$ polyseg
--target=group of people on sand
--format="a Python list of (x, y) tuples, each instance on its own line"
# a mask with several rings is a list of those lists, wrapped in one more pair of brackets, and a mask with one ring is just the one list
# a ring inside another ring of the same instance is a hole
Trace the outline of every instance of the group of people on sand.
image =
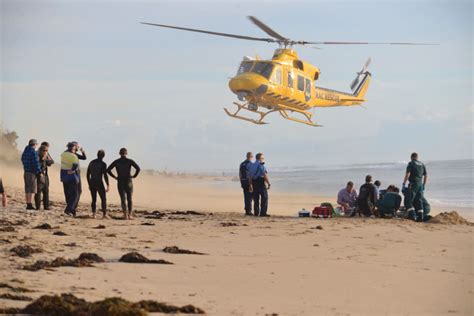
[[(239, 177), (244, 196), (244, 203), (245, 215), (250, 216), (255, 216), (266, 217), (271, 216), (267, 213), (268, 209), (268, 191), (271, 186), (268, 175), (268, 172), (265, 166), (265, 158), (263, 153), (257, 153), (254, 161), (254, 156), (252, 152), (248, 152), (246, 155), (246, 159), (240, 164), (239, 171)], [(252, 201), (253, 203), (253, 209), (252, 206)]]
[[(385, 189), (381, 189), (382, 183), (378, 180), (372, 183), (372, 176), (367, 174), (364, 184), (359, 188), (359, 193), (355, 190), (353, 181), (349, 181), (346, 186), (339, 191), (337, 197), (337, 204), (344, 215), (352, 217), (356, 215), (370, 217), (394, 217), (401, 208), (402, 200), (399, 188), (394, 185), (390, 185)], [(265, 159), (263, 154), (259, 153), (254, 157), (253, 152), (248, 152), (244, 161), (240, 164), (239, 175), (242, 191), (243, 189), (245, 215), (252, 216), (268, 216), (268, 191), (271, 186), (267, 170), (265, 166)], [(424, 189), (427, 182), (427, 173), (425, 165), (419, 161), (417, 153), (411, 153), (411, 160), (407, 166), (403, 183), (404, 207), (408, 218), (418, 221), (425, 221), (429, 219), (430, 206), (424, 195)]]
[[(127, 158), (127, 148), (121, 148), (119, 152), (120, 157), (109, 166), (104, 161), (105, 151), (100, 149), (97, 153), (97, 158), (91, 161), (88, 166), (86, 177), (92, 200), (91, 206), (93, 218), (96, 217), (97, 194), (101, 200), (101, 210), (104, 218), (108, 218), (107, 211), (107, 201), (106, 196), (109, 189), (109, 176), (117, 180), (117, 186), (125, 219), (132, 218), (133, 204), (132, 198), (133, 192), (133, 185), (132, 178), (136, 178), (140, 172), (140, 167), (131, 159)], [(42, 201), (44, 210), (50, 210), (49, 191), (49, 181), (48, 168), (53, 165), (54, 161), (49, 153), (49, 142), (44, 142), (39, 145), (37, 139), (31, 139), (22, 154), (21, 159), (24, 171), (24, 185), (27, 210), (40, 210)], [(88, 160), (85, 151), (75, 140), (66, 144), (66, 149), (61, 155), (60, 180), (63, 185), (66, 207), (64, 211), (66, 215), (75, 216), (82, 191), (80, 160)], [(2, 203), (5, 207), (7, 202), (1, 178), (0, 184)], [(132, 167), (135, 171), (132, 176)], [(33, 207), (33, 199), (35, 204)]]
[[(380, 190), (381, 182), (377, 180), (372, 184), (372, 175), (367, 175), (365, 179), (365, 183), (361, 186), (358, 194), (354, 187), (353, 181), (349, 181), (346, 186), (339, 191), (337, 197), (337, 203), (344, 214), (348, 216), (363, 215), (369, 217), (392, 217), (396, 216), (398, 211), (401, 207), (402, 199), (399, 188), (394, 185), (389, 185), (386, 189)], [(411, 160), (407, 166), (403, 182), (402, 193), (404, 196), (404, 206), (407, 217), (417, 221), (427, 221), (430, 217), (430, 206), (424, 195), (424, 189), (427, 182), (427, 173), (425, 165), (419, 161), (417, 153), (411, 153)]]

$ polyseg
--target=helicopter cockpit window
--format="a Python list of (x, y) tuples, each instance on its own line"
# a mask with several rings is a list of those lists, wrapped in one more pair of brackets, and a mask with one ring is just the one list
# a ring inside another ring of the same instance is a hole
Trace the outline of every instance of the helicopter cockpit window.
[(276, 66), (271, 78), (271, 81), (274, 83), (281, 85), (282, 83), (282, 70), (280, 66)]
[(263, 76), (268, 79), (269, 79), (273, 69), (273, 64), (268, 62), (256, 62), (255, 66), (253, 67), (252, 72), (257, 73)]
[(293, 88), (294, 81), (294, 77), (292, 72), (290, 71), (288, 71), (287, 84), (287, 85), (289, 88)]
[(253, 62), (247, 61), (243, 61), (245, 62), (242, 62), (238, 70), (237, 75), (239, 75), (246, 72), (249, 72), (252, 67)]

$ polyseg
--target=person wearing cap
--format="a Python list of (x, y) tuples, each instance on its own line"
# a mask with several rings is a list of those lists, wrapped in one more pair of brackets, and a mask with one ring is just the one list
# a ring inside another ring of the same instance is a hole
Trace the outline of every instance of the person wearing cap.
[(37, 192), (37, 177), (41, 172), (38, 154), (36, 150), (38, 143), (36, 139), (30, 139), (22, 154), (21, 159), (23, 165), (24, 173), (24, 182), (26, 205), (26, 210), (35, 210), (32, 203), (34, 194), (38, 193)]
[[(76, 155), (77, 156), (79, 160), (86, 160), (87, 158), (85, 151), (84, 151), (83, 147), (81, 147), (77, 141), (73, 141), (71, 142), (76, 148), (75, 156)], [(80, 197), (82, 193), (82, 183), (80, 173), (80, 166), (78, 166), (77, 171), (77, 176), (79, 180), (78, 187), (78, 194), (76, 207), (76, 209), (80, 200)]]
[(7, 196), (3, 185), (2, 178), (0, 178), (0, 191), (1, 201), (2, 207), (6, 207), (7, 203)]
[(77, 146), (71, 142), (67, 144), (67, 150), (61, 154), (61, 165), (60, 178), (63, 185), (66, 203), (66, 208), (64, 212), (68, 215), (72, 216), (76, 216), (76, 210), (78, 202), (78, 189), (79, 179), (77, 171), (79, 166), (79, 160), (76, 154)]
[[(108, 218), (106, 211), (107, 211), (106, 192), (110, 191), (109, 190), (109, 181), (107, 173), (107, 164), (102, 160), (105, 156), (104, 150), (99, 150), (97, 153), (97, 159), (92, 160), (88, 165), (86, 178), (88, 183), (91, 194), (92, 200), (91, 207), (94, 219), (96, 216), (96, 209), (97, 193), (99, 194), (101, 201), (101, 209), (103, 213), (103, 218)], [(106, 187), (104, 187), (104, 180), (106, 184)]]
[(48, 151), (48, 147), (43, 142), (38, 151), (39, 160), (40, 164), (40, 169), (41, 169), (40, 173), (37, 177), (37, 192), (34, 197), (36, 210), (39, 210), (41, 205), (41, 201), (43, 201), (44, 210), (49, 210), (49, 184), (48, 167), (52, 165), (54, 162), (49, 155)]
[(52, 157), (49, 152), (49, 150), (50, 144), (46, 141), (45, 141), (41, 143), (40, 150), (42, 146), (44, 151), (46, 151), (46, 156), (42, 162), (41, 157), (40, 158), (40, 162), (44, 175), (44, 181), (42, 190), (43, 196), (43, 202), (44, 208), (45, 210), (49, 210), (50, 203), (49, 202), (49, 186), (50, 182), (49, 177), (48, 168), (54, 164), (54, 161)]
[(245, 215), (252, 215), (252, 194), (249, 190), (250, 186), (248, 174), (248, 168), (249, 164), (252, 164), (253, 156), (252, 152), (248, 152), (246, 156), (246, 160), (245, 160), (240, 164), (239, 171), (239, 176), (241, 184), (241, 188), (243, 189), (244, 199), (244, 205)]
[[(119, 152), (120, 158), (114, 161), (107, 169), (107, 173), (113, 178), (117, 180), (117, 186), (121, 201), (121, 206), (124, 213), (124, 219), (131, 219), (132, 217), (133, 203), (132, 199), (133, 191), (133, 185), (132, 178), (136, 178), (140, 172), (140, 167), (131, 159), (127, 158), (128, 153), (126, 148), (121, 148)], [(133, 176), (131, 175), (131, 171), (132, 167), (136, 170)], [(113, 174), (112, 169), (115, 169), (117, 173), (117, 176)]]
[(250, 188), (249, 186), (249, 191), (253, 193), (254, 205), (254, 215), (264, 217), (271, 216), (267, 214), (268, 206), (268, 190), (270, 189), (271, 185), (269, 181), (268, 174), (267, 170), (265, 166), (265, 159), (263, 153), (258, 153), (256, 156), (256, 162), (249, 165), (248, 169)]
[[(424, 221), (424, 214), (423, 210), (424, 198), (424, 192), (425, 186), (427, 182), (427, 173), (426, 168), (424, 164), (418, 160), (418, 153), (411, 153), (411, 160), (408, 164), (406, 170), (405, 176), (403, 182), (403, 187), (405, 190), (404, 205), (407, 211), (414, 213), (414, 219), (417, 221)], [(406, 186), (407, 180), (409, 183), (407, 188)]]

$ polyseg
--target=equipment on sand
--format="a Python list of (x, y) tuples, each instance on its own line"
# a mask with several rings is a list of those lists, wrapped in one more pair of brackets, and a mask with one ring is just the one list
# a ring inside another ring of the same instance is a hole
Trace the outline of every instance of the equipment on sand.
[[(140, 22), (147, 25), (219, 36), (278, 44), (279, 48), (274, 51), (273, 57), (269, 60), (261, 60), (257, 58), (244, 57), (236, 74), (229, 82), (230, 89), (241, 102), (233, 102), (237, 107), (236, 111), (230, 112), (227, 108), (223, 108), (229, 116), (257, 124), (268, 124), (263, 120), (268, 114), (279, 113), (283, 118), (312, 126), (321, 126), (312, 121), (313, 114), (309, 110), (319, 107), (352, 106), (360, 105), (366, 101), (365, 96), (369, 86), (371, 74), (367, 69), (371, 61), (370, 57), (350, 85), (352, 93), (348, 93), (320, 87), (315, 85), (320, 76), (319, 68), (307, 62), (300, 60), (293, 46), (298, 45), (306, 46), (311, 45), (388, 45), (437, 45), (428, 43), (338, 41), (315, 41), (293, 40), (278, 33), (255, 17), (249, 15), (249, 19), (269, 36), (264, 38), (233, 34), (183, 27), (144, 22)], [(258, 118), (252, 118), (240, 115), (241, 110), (257, 114)]]

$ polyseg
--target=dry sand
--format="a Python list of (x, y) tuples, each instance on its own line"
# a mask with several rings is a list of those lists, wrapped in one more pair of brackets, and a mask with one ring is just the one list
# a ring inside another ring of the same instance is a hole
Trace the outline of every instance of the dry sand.
[[(419, 223), (403, 220), (362, 219), (302, 219), (280, 216), (257, 218), (241, 216), (240, 192), (210, 190), (205, 184), (196, 186), (195, 179), (159, 179), (146, 176), (136, 183), (137, 208), (141, 210), (202, 210), (206, 215), (186, 215), (167, 212), (159, 219), (146, 218), (143, 212), (131, 221), (64, 217), (59, 184), (54, 181), (52, 199), (55, 203), (52, 211), (24, 211), (19, 172), (2, 170), (3, 177), (17, 180), (6, 183), (11, 197), (9, 207), (0, 211), (0, 218), (14, 223), (19, 220), (27, 220), (21, 225), (11, 226), (15, 231), (0, 232), (0, 282), (28, 288), (35, 292), (21, 294), (36, 298), (43, 294), (71, 293), (79, 297), (92, 301), (114, 296), (119, 296), (131, 301), (153, 299), (176, 305), (192, 304), (203, 309), (210, 315), (359, 315), (473, 315), (473, 226)], [(52, 260), (57, 257), (76, 258), (82, 252), (94, 252), (105, 259), (106, 263), (95, 263), (93, 267), (63, 267), (32, 272), (20, 268), (41, 259)], [(271, 210), (273, 214), (286, 214), (319, 202), (317, 197), (288, 195), (272, 192)], [(137, 251), (149, 258), (170, 260), (174, 265), (118, 263), (120, 256), (131, 251)], [(19, 245), (27, 245), (44, 250), (25, 258), (14, 255), (9, 249)], [(162, 251), (165, 246), (174, 246), (208, 254), (207, 255), (171, 254)], [(21, 307), (29, 302), (0, 299), (0, 307)], [(32, 228), (43, 223), (49, 223), (54, 229), (44, 230)], [(87, 204), (81, 204), (79, 215), (89, 214)], [(0, 293), (13, 293), (10, 289), (1, 288)], [(110, 201), (117, 203), (114, 189)], [(53, 234), (61, 230), (66, 236)], [(89, 198), (85, 189), (84, 200)]]

